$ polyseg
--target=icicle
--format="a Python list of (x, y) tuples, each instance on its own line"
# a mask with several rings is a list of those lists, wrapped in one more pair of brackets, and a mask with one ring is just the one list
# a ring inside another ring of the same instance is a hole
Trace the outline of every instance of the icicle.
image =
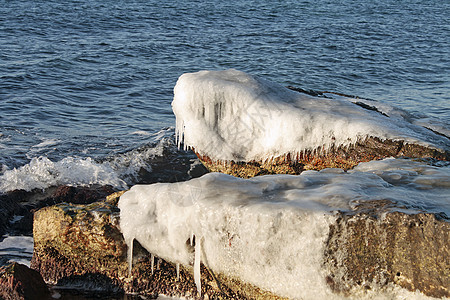
[(160, 261), (161, 261), (158, 257), (157, 259), (157, 270), (160, 270)]
[(177, 281), (179, 281), (180, 273), (180, 265), (178, 262), (176, 265), (177, 279)]
[(186, 150), (186, 145), (184, 142), (184, 123), (182, 120), (178, 120), (177, 118), (176, 122), (175, 137), (177, 146), (179, 150), (181, 146), (182, 143), (183, 145), (183, 149)]
[(153, 276), (154, 272), (154, 256), (155, 255), (151, 254), (151, 273)]
[(201, 238), (196, 238), (195, 249), (194, 269), (194, 280), (197, 287), (197, 290), (200, 297), (201, 297), (201, 277), (200, 270), (201, 250)]
[(194, 233), (192, 231), (190, 238), (190, 246), (193, 246)]
[(133, 244), (134, 238), (131, 238), (131, 242), (129, 239), (126, 243), (128, 246), (127, 256), (128, 260), (128, 275), (131, 276), (132, 267), (133, 259)]

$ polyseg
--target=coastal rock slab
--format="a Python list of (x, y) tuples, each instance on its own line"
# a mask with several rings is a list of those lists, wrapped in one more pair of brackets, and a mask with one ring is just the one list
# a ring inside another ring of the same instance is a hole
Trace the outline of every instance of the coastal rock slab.
[[(74, 286), (88, 290), (102, 290), (104, 294), (131, 293), (152, 296), (160, 294), (183, 297), (194, 300), (198, 296), (193, 276), (192, 266), (181, 266), (177, 277), (177, 265), (160, 258), (154, 258), (135, 241), (134, 265), (130, 276), (126, 257), (126, 245), (116, 226), (115, 215), (118, 210), (104, 204), (88, 207), (59, 205), (40, 210), (35, 220), (36, 243), (32, 267), (40, 272), (48, 283), (63, 286)], [(325, 279), (331, 290), (338, 294), (350, 296), (355, 291), (376, 289), (380, 290), (395, 285), (433, 297), (449, 297), (449, 275), (450, 248), (449, 241), (450, 223), (431, 214), (409, 214), (390, 212), (379, 218), (375, 218), (372, 212), (362, 212), (351, 216), (343, 214), (337, 221), (330, 226), (330, 232), (325, 247), (323, 264), (327, 275)], [(238, 278), (231, 278), (215, 272), (202, 264), (201, 268), (202, 282), (202, 295), (209, 297), (219, 297), (223, 299), (285, 299)], [(99, 215), (97, 221), (93, 221), (87, 214)], [(30, 298), (11, 298), (15, 299), (32, 299)], [(88, 234), (94, 238), (87, 238)], [(45, 232), (51, 237), (46, 237)]]
[(209, 170), (246, 178), (267, 174), (298, 174), (305, 170), (318, 170), (337, 167), (347, 170), (362, 162), (389, 157), (434, 158), (440, 160), (450, 160), (450, 139), (445, 134), (445, 127), (431, 129), (421, 125), (407, 112), (378, 102), (329, 93), (306, 93), (302, 89), (288, 88), (236, 70), (206, 71), (183, 74), (175, 85), (172, 107), (177, 120), (176, 128), (179, 145), (193, 149), (201, 161)]
[(449, 166), (438, 167), (407, 159), (388, 159), (361, 164), (347, 173), (338, 168), (304, 172), (299, 175), (269, 175), (243, 179), (219, 173), (209, 173), (200, 178), (175, 184), (136, 185), (122, 195), (119, 201), (121, 230), (129, 247), (134, 239), (149, 251), (172, 262), (194, 266), (194, 274), (200, 260), (212, 270), (254, 285), (280, 296), (296, 299), (333, 298), (337, 293), (357, 297), (368, 289), (373, 294), (385, 294), (387, 299), (393, 297), (389, 290), (395, 287), (402, 290), (419, 291), (430, 296), (448, 296), (447, 284), (449, 255), (448, 190), (450, 182)]

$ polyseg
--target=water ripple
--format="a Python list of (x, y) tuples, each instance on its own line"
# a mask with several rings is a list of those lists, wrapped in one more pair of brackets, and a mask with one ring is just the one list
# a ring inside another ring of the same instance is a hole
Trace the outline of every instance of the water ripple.
[[(59, 159), (87, 148), (101, 149), (88, 155), (101, 156), (143, 142), (131, 140), (127, 133), (139, 130), (156, 132), (162, 127), (174, 124), (170, 105), (176, 80), (182, 73), (206, 69), (236, 68), (284, 84), (319, 90), (331, 90), (385, 101), (450, 122), (449, 104), (450, 84), (449, 66), (450, 48), (450, 3), (446, 1), (427, 1), (413, 0), (406, 3), (391, 0), (371, 1), (252, 1), (193, 1), (182, 4), (148, 1), (107, 2), (97, 0), (60, 2), (54, 0), (41, 2), (12, 0), (2, 2), (0, 8), (0, 129), (10, 126), (25, 134), (8, 133), (11, 137), (0, 151), (1, 163), (13, 167), (25, 160), (27, 149), (42, 142), (42, 138), (65, 141), (53, 153)], [(112, 146), (107, 142), (113, 139), (119, 141)]]

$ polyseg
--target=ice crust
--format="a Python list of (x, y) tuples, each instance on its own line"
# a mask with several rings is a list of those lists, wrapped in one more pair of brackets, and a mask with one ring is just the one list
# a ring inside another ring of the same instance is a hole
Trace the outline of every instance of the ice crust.
[(280, 295), (298, 299), (324, 299), (333, 295), (324, 281), (322, 270), (324, 243), (328, 235), (329, 225), (335, 221), (337, 210), (349, 211), (365, 201), (390, 200), (402, 207), (402, 211), (415, 212), (422, 210), (440, 212), (450, 215), (450, 166), (436, 167), (405, 159), (387, 159), (382, 161), (363, 163), (349, 173), (339, 169), (327, 169), (320, 171), (307, 171), (299, 175), (269, 175), (247, 179), (242, 179), (219, 173), (210, 173), (196, 179), (179, 183), (162, 183), (134, 186), (119, 199), (121, 214), (121, 229), (128, 244), (135, 239), (151, 253), (174, 263), (194, 266), (195, 282), (199, 282), (199, 260), (213, 270), (242, 280)]
[(383, 139), (402, 140), (406, 142), (429, 146), (448, 147), (448, 141), (441, 137), (403, 117), (399, 117), (395, 108), (384, 105), (383, 109), (394, 114), (391, 118), (374, 111), (368, 110), (354, 104), (355, 100), (345, 97), (324, 98), (311, 96), (292, 91), (280, 85), (230, 68), (224, 71), (203, 71), (183, 74), (178, 80), (174, 90), (174, 98), (172, 105), (176, 118), (176, 131), (179, 143), (187, 147), (194, 147), (201, 155), (207, 155), (213, 159), (241, 161), (263, 160), (288, 154), (295, 155), (304, 151), (317, 149), (328, 150), (331, 146), (350, 145), (361, 139), (371, 136)]

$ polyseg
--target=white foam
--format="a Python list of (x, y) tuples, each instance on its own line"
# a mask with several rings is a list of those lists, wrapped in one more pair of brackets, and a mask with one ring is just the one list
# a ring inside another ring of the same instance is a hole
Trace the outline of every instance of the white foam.
[(42, 139), (42, 142), (36, 145), (32, 146), (32, 148), (45, 148), (51, 146), (53, 146), (61, 142), (60, 140), (56, 139)]
[(137, 178), (141, 168), (151, 173), (152, 169), (149, 160), (158, 156), (162, 156), (165, 149), (176, 150), (173, 140), (174, 128), (166, 128), (152, 135), (152, 139), (156, 143), (123, 153), (115, 155), (106, 160), (100, 162), (91, 158), (67, 157), (58, 161), (53, 161), (44, 156), (35, 157), (31, 158), (29, 163), (20, 167), (12, 169), (8, 169), (7, 165), (2, 165), (0, 176), (0, 192), (6, 192), (17, 189), (23, 189), (29, 191), (36, 189), (44, 189), (51, 186), (60, 185), (89, 185), (93, 184), (106, 185), (111, 185), (116, 188), (121, 189), (127, 189), (129, 184)]
[(133, 132), (130, 134), (137, 135), (147, 136), (151, 135), (151, 133), (146, 131), (140, 130), (138, 130)]
[(107, 164), (98, 163), (90, 158), (80, 158), (68, 157), (56, 162), (54, 162), (45, 157), (41, 157), (33, 158), (30, 163), (21, 167), (10, 170), (6, 170), (0, 177), (0, 192), (5, 192), (17, 189), (22, 189), (28, 191), (35, 189), (44, 189), (50, 186), (67, 185), (89, 185), (93, 184), (110, 185), (121, 188), (126, 188), (125, 182), (119, 178), (116, 172)]
[(172, 107), (176, 117), (176, 132), (179, 143), (184, 143), (184, 147), (194, 147), (197, 151), (214, 159), (241, 161), (261, 160), (288, 154), (295, 154), (320, 147), (327, 150), (333, 145), (348, 145), (368, 136), (378, 137), (384, 139), (402, 140), (423, 145), (448, 148), (448, 141), (430, 131), (409, 122), (404, 118), (389, 118), (377, 112), (368, 110), (356, 105), (343, 96), (333, 99), (314, 97), (292, 91), (278, 84), (231, 69), (224, 71), (204, 71), (184, 74), (179, 78), (175, 87)]
[[(219, 173), (211, 173), (186, 182), (169, 184), (135, 185), (120, 198), (121, 221), (120, 225), (126, 241), (136, 240), (152, 254), (177, 264), (193, 265), (196, 282), (199, 277), (197, 262), (201, 261), (213, 270), (245, 281), (283, 296), (294, 298), (314, 299), (338, 296), (331, 292), (324, 280), (322, 255), (330, 224), (337, 217), (332, 213), (337, 210), (351, 210), (364, 201), (387, 200), (398, 202), (411, 211), (423, 210), (441, 212), (450, 215), (449, 186), (440, 182), (450, 182), (450, 167), (439, 168), (404, 159), (388, 160), (359, 165), (352, 173), (336, 169), (304, 172), (300, 175), (270, 175), (246, 179), (242, 179)], [(387, 298), (393, 298), (394, 290), (381, 293), (388, 293)], [(195, 250), (190, 244), (195, 237)], [(430, 190), (423, 185), (434, 186)]]

